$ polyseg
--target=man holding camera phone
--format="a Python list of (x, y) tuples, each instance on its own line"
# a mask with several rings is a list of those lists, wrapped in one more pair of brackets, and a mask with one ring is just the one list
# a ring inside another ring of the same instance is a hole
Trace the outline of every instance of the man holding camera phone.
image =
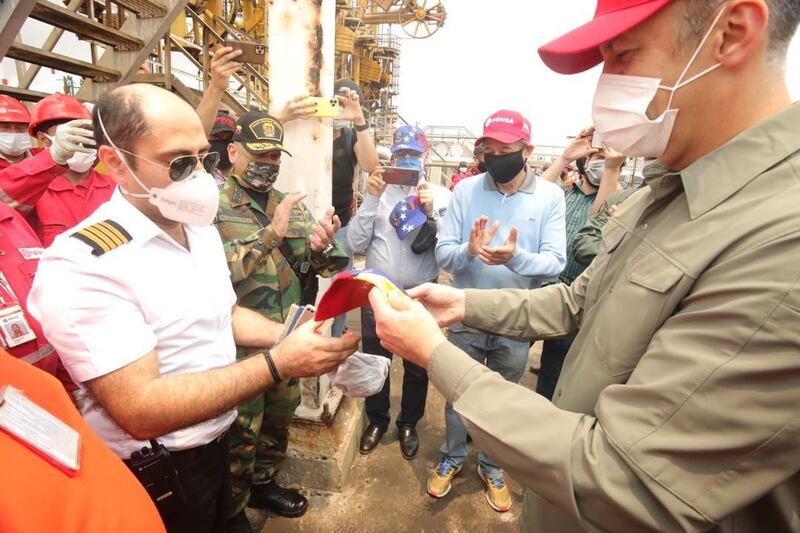
[[(367, 268), (378, 268), (394, 279), (403, 290), (438, 279), (439, 270), (434, 254), (435, 240), (452, 193), (443, 187), (431, 184), (424, 180), (424, 166), (428, 148), (427, 137), (418, 127), (405, 125), (394, 131), (392, 151), (392, 164), (417, 175), (419, 182), (416, 186), (387, 184), (383, 178), (387, 169), (378, 166), (367, 181), (367, 196), (348, 227), (347, 242), (353, 252), (367, 251)], [(427, 374), (421, 367), (405, 362), (401, 411), (397, 421), (402, 455), (409, 460), (415, 458), (419, 445), (415, 426), (424, 414), (428, 383)], [(369, 424), (360, 441), (360, 453), (370, 454), (379, 443), (389, 424), (390, 384), (388, 379), (379, 393), (365, 399)], [(375, 333), (375, 319), (370, 308), (362, 308), (363, 351), (391, 358), (393, 354), (383, 348)], [(407, 206), (408, 199), (417, 197), (418, 201), (412, 200), (413, 206)], [(418, 222), (410, 224), (415, 217)]]

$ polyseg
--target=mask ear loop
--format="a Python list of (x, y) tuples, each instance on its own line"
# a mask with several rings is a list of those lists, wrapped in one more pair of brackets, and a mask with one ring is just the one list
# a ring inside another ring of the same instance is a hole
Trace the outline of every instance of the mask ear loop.
[(126, 194), (132, 197), (141, 198), (154, 198), (157, 196), (152, 193), (150, 189), (143, 184), (134, 172), (123, 155), (120, 150), (111, 139), (108, 134), (99, 111), (97, 113), (99, 125), (106, 139), (115, 151), (115, 152), (128, 170), (138, 185), (148, 193), (133, 193), (128, 191), (120, 185), (120, 189)]
[(725, 2), (714, 19), (709, 29), (701, 41), (673, 87), (663, 86), (658, 86), (661, 89), (670, 91), (670, 96), (666, 110), (669, 111), (672, 106), (672, 102), (676, 91), (715, 70), (721, 66), (721, 64), (717, 64), (710, 67), (686, 80), (684, 78), (702, 50), (705, 44), (715, 29), (725, 10)]

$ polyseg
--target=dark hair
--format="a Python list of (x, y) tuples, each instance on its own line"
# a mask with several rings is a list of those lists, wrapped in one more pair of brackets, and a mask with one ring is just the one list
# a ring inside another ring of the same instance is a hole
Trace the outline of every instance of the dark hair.
[[(116, 146), (121, 149), (134, 152), (134, 143), (136, 139), (149, 133), (149, 128), (142, 107), (141, 97), (137, 95), (123, 86), (115, 89), (103, 95), (98, 101), (93, 110), (92, 117), (95, 140), (98, 147), (111, 144), (103, 132), (98, 117), (102, 116), (103, 125)], [(125, 158), (131, 167), (135, 169), (136, 158)]]
[[(769, 10), (769, 40), (768, 51), (771, 60), (784, 60), (790, 43), (800, 24), (800, 0), (765, 0)], [(707, 24), (721, 4), (704, 0), (684, 0), (684, 30), (680, 36), (680, 43), (695, 45), (699, 42), (707, 28)]]
[(73, 119), (58, 119), (54, 120), (43, 122), (35, 127), (32, 131), (34, 137), (38, 132), (46, 132), (51, 128), (71, 121)]
[(586, 175), (586, 166), (588, 162), (588, 158), (587, 157), (578, 158), (575, 162), (577, 170), (580, 175), (585, 177)]

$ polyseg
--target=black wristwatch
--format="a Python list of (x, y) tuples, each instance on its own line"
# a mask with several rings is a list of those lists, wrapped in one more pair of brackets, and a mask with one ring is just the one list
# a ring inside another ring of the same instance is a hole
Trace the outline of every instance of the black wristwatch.
[(354, 128), (356, 132), (361, 132), (366, 131), (370, 127), (368, 122), (366, 122), (362, 125), (355, 125)]

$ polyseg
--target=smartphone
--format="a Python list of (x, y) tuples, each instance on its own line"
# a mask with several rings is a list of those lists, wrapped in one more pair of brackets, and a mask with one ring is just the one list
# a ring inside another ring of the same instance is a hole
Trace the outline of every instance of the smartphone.
[(420, 175), (419, 170), (397, 167), (384, 167), (384, 172), (382, 177), (383, 181), (387, 184), (410, 186), (415, 186), (419, 183)]
[(340, 99), (336, 97), (331, 98), (317, 97), (309, 97), (309, 101), (314, 101), (316, 105), (316, 110), (312, 116), (323, 118), (337, 118), (342, 113), (342, 109)]
[(267, 58), (267, 49), (266, 45), (258, 42), (250, 41), (244, 41), (233, 39), (225, 39), (224, 46), (233, 48), (235, 50), (242, 50), (242, 54), (235, 59), (235, 61), (252, 64), (266, 64)]
[(288, 310), (287, 317), (284, 323), (284, 328), (277, 342), (281, 341), (299, 326), (307, 322), (313, 318), (315, 311), (315, 307), (311, 305), (301, 306), (294, 304), (292, 304)]

